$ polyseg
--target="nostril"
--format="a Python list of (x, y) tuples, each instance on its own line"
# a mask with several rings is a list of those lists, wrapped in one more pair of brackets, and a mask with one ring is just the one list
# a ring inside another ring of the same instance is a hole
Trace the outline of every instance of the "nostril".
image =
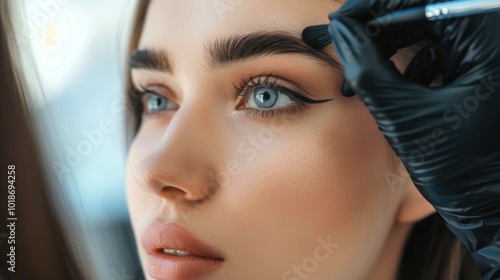
[(206, 200), (210, 196), (206, 194), (211, 192), (205, 190), (203, 187), (199, 187), (195, 186), (191, 188), (180, 188), (172, 186), (166, 186), (161, 189), (160, 194), (162, 197), (172, 201), (182, 201), (186, 202), (199, 204)]
[(209, 166), (204, 164), (202, 160), (195, 161), (193, 157), (186, 156), (186, 153), (178, 153), (179, 149), (157, 149), (149, 150), (145, 156), (137, 162), (133, 171), (133, 175), (138, 188), (150, 195), (179, 204), (194, 205), (198, 205), (214, 195), (217, 186), (210, 174), (214, 172), (209, 170)]
[(189, 198), (189, 194), (185, 191), (179, 188), (170, 186), (166, 186), (161, 188), (160, 193), (161, 196), (166, 198), (170, 198), (172, 200), (178, 200), (181, 198), (185, 197), (186, 200), (192, 200)]

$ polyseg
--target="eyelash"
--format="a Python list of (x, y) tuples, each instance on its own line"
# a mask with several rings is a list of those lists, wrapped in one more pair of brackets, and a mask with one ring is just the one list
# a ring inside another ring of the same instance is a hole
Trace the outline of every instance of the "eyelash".
[(160, 95), (152, 91), (148, 90), (142, 90), (134, 86), (133, 86), (129, 94), (129, 99), (127, 103), (128, 108), (132, 110), (135, 114), (136, 118), (141, 122), (142, 117), (152, 117), (159, 116), (159, 113), (154, 113), (144, 112), (144, 108), (143, 101), (146, 95), (151, 94), (160, 96)]
[[(282, 115), (293, 115), (301, 112), (309, 108), (308, 103), (320, 103), (319, 101), (311, 100), (306, 97), (284, 86), (278, 84), (278, 79), (270, 74), (266, 75), (250, 76), (247, 78), (241, 78), (238, 84), (233, 83), (236, 96), (244, 97), (255, 90), (260, 87), (269, 87), (290, 98), (295, 104), (274, 109), (263, 110), (252, 108), (247, 108), (242, 111), (247, 115), (263, 118), (273, 118)], [(142, 90), (136, 87), (133, 87), (129, 95), (129, 101), (128, 106), (135, 112), (136, 116), (139, 120), (143, 117), (147, 117), (147, 118), (159, 116), (162, 112), (156, 113), (144, 112), (144, 106), (143, 104), (145, 96), (149, 94), (162, 96), (150, 90)], [(240, 102), (240, 104), (246, 104), (247, 100), (244, 102)], [(321, 100), (321, 102), (327, 101), (329, 100)]]
[(305, 101), (301, 100), (302, 95), (301, 95), (286, 87), (277, 84), (278, 78), (277, 78), (269, 74), (267, 75), (262, 75), (257, 77), (253, 76), (249, 76), (248, 78), (241, 78), (238, 84), (233, 84), (235, 91), (240, 97), (244, 97), (255, 90), (260, 87), (269, 87), (290, 98), (291, 101), (295, 102), (295, 105), (285, 106), (280, 108), (274, 109), (261, 110), (252, 108), (248, 108), (244, 110), (245, 115), (255, 116), (263, 118), (272, 118), (281, 115), (292, 115), (303, 111), (308, 108), (308, 106)]

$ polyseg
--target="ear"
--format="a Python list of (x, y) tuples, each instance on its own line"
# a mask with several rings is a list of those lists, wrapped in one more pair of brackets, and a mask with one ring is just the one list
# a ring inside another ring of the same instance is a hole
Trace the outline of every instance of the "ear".
[(401, 223), (413, 223), (423, 219), (436, 212), (435, 208), (423, 197), (411, 180), (408, 179), (407, 181), (409, 185), (406, 189), (406, 193), (404, 194), (397, 211), (396, 220)]

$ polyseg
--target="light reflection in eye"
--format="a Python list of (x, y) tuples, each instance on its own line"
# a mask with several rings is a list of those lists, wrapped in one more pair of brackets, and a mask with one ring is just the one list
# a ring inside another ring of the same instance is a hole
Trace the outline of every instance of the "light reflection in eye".
[(170, 110), (174, 110), (178, 109), (178, 105), (167, 98), (163, 96), (152, 91), (148, 91), (142, 92), (138, 94), (142, 96), (143, 112), (146, 116), (149, 115), (154, 115)]
[(280, 92), (278, 89), (269, 87), (260, 87), (256, 88), (252, 94), (253, 98), (250, 97), (247, 104), (250, 108), (259, 109), (270, 109), (274, 107), (274, 106), (281, 107), (295, 104), (295, 102), (291, 100), (289, 96), (285, 94)]
[(146, 97), (147, 104), (146, 108), (146, 112), (153, 113), (158, 113), (158, 112), (166, 110), (168, 106), (169, 102), (168, 100), (164, 98), (157, 95), (149, 94)]

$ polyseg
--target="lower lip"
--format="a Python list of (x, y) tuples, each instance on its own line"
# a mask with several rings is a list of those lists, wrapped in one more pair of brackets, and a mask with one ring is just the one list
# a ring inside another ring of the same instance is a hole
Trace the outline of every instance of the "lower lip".
[(147, 271), (150, 276), (156, 279), (181, 280), (185, 280), (200, 277), (215, 271), (223, 264), (223, 260), (219, 260), (190, 256), (174, 256), (159, 252), (154, 254), (149, 254), (147, 257)]

